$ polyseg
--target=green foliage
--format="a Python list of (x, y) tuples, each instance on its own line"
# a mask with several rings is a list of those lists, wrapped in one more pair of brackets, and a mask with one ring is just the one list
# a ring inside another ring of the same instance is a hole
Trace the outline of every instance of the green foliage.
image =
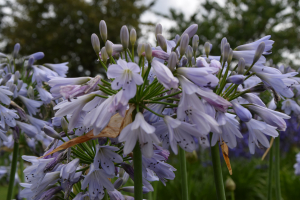
[[(100, 72), (100, 64), (97, 65), (97, 57), (92, 47), (90, 38), (92, 33), (96, 33), (100, 37), (98, 24), (99, 25), (100, 20), (105, 20), (108, 27), (108, 39), (112, 41), (120, 41), (119, 36), (121, 26), (125, 24), (130, 29), (134, 27), (138, 33), (140, 33), (139, 24), (140, 15), (154, 4), (152, 3), (148, 6), (143, 6), (140, 0), (109, 0), (105, 1), (97, 0), (88, 1), (82, 0), (43, 0), (39, 1), (33, 0), (18, 0), (11, 4), (7, 1), (8, 7), (12, 9), (12, 23), (3, 23), (0, 37), (0, 41), (4, 40), (8, 43), (5, 47), (4, 52), (8, 53), (12, 52), (15, 43), (20, 42), (23, 54), (28, 54), (34, 52), (43, 51), (46, 56), (41, 62), (46, 63), (70, 62), (70, 68), (68, 76), (77, 76), (94, 75)], [(105, 45), (101, 40), (101, 47)]]
[[(299, 13), (300, 7), (298, 1), (292, 0), (283, 1), (279, 0), (272, 1), (258, 0), (227, 0), (224, 2), (224, 6), (220, 6), (216, 1), (207, 0), (201, 4), (197, 10), (197, 12), (187, 19), (185, 17), (182, 13), (171, 10), (170, 18), (176, 22), (177, 26), (172, 27), (170, 30), (172, 37), (183, 32), (188, 26), (194, 23), (199, 24), (198, 34), (200, 38), (200, 44), (203, 44), (208, 41), (213, 44), (212, 55), (215, 55), (220, 52), (219, 48), (220, 40), (226, 36), (232, 48), (255, 40), (266, 35), (272, 35), (271, 39), (275, 41), (271, 55), (266, 57), (274, 59), (274, 63), (283, 62), (286, 64), (290, 64), (295, 67), (294, 59), (290, 57), (283, 57), (282, 52), (298, 53), (300, 40), (299, 33), (300, 20)], [(300, 55), (295, 54), (296, 58)]]

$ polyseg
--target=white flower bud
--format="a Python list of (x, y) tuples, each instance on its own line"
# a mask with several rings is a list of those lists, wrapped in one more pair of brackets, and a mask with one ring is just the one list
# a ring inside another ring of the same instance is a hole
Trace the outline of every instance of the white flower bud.
[(205, 42), (204, 47), (204, 51), (206, 56), (209, 57), (209, 54), (211, 50), (211, 44), (209, 42)]
[(101, 57), (104, 62), (106, 62), (108, 59), (108, 55), (106, 51), (106, 49), (104, 46), (101, 50)]
[(226, 43), (224, 46), (222, 55), (223, 57), (223, 63), (227, 61), (228, 59), (228, 58), (230, 51), (230, 47), (229, 43)]
[(168, 65), (167, 65), (170, 70), (173, 71), (174, 71), (176, 67), (177, 61), (178, 57), (177, 59), (177, 54), (174, 52), (173, 51), (170, 55), (169, 59), (168, 60)]
[(20, 48), (20, 44), (18, 43), (16, 43), (14, 47), (13, 56), (13, 58), (16, 58), (19, 52)]
[(107, 38), (107, 28), (106, 24), (104, 20), (101, 20), (99, 24), (99, 28), (101, 37), (104, 42), (106, 42)]
[(148, 62), (151, 62), (152, 56), (152, 49), (150, 44), (148, 42), (145, 46), (145, 55)]
[(233, 55), (233, 50), (230, 48), (227, 60), (228, 65), (231, 63)]
[(253, 63), (251, 64), (255, 64), (259, 59), (262, 55), (262, 54), (264, 51), (265, 47), (265, 43), (263, 42), (261, 42), (257, 48), (254, 56)]
[(226, 37), (224, 37), (221, 42), (221, 47), (220, 45), (221, 50), (221, 54), (223, 54), (223, 50), (225, 45), (227, 42), (227, 41)]
[(120, 33), (120, 37), (121, 43), (123, 47), (123, 49), (127, 49), (129, 45), (129, 33), (128, 29), (126, 25), (122, 26)]
[(186, 51), (186, 54), (189, 64), (192, 60), (193, 54), (193, 50), (191, 46), (189, 44)]
[(245, 66), (245, 62), (244, 58), (240, 58), (238, 64), (237, 70), (238, 74), (243, 74), (244, 72)]
[(167, 45), (166, 40), (163, 35), (159, 34), (157, 34), (156, 39), (157, 37), (157, 41), (159, 45), (162, 49), (163, 51), (167, 52)]
[(64, 117), (62, 117), (61, 120), (61, 126), (64, 132), (67, 133), (68, 131), (68, 123)]
[(189, 36), (188, 34), (184, 34), (181, 39), (180, 44), (180, 54), (181, 58), (185, 53), (189, 42)]
[(29, 86), (28, 90), (27, 91), (27, 95), (30, 99), (34, 99), (34, 90), (32, 86)]
[(139, 45), (138, 43), (137, 52), (139, 57), (141, 57), (142, 53), (146, 52), (145, 51), (145, 44), (144, 43), (140, 43)]
[(131, 28), (130, 35), (130, 42), (132, 46), (134, 46), (136, 41), (137, 36), (136, 31), (134, 28), (132, 30)]
[(98, 37), (94, 32), (91, 36), (91, 42), (94, 50), (97, 55), (99, 54), (100, 50), (100, 42)]
[(192, 44), (193, 52), (197, 53), (195, 52), (197, 51), (199, 44), (199, 36), (198, 35), (194, 35), (192, 40)]
[(157, 24), (155, 30), (155, 35), (157, 40), (157, 35), (160, 34), (162, 34), (162, 25), (161, 24)]
[(113, 43), (108, 40), (107, 40), (105, 44), (105, 49), (109, 57), (111, 57), (113, 52)]
[(46, 132), (44, 133), (50, 137), (57, 139), (61, 139), (61, 136), (51, 127), (46, 125), (43, 127), (43, 131)]

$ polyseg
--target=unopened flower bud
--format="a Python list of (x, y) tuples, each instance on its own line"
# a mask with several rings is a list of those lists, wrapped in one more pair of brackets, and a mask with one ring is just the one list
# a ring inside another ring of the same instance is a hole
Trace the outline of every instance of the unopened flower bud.
[(228, 65), (231, 63), (233, 55), (233, 50), (230, 48), (227, 60)]
[(21, 80), (19, 80), (17, 86), (17, 90), (20, 91), (20, 89), (21, 89), (23, 85), (23, 81)]
[(181, 62), (181, 67), (182, 67), (186, 66), (188, 61), (186, 57), (184, 57), (186, 56), (182, 57)]
[(139, 45), (138, 43), (137, 52), (139, 57), (141, 57), (142, 53), (146, 52), (145, 51), (145, 44), (144, 43), (140, 43)]
[(20, 44), (18, 43), (16, 43), (14, 47), (13, 56), (13, 58), (16, 58), (19, 52), (20, 48)]
[(105, 44), (105, 49), (107, 53), (108, 57), (111, 57), (113, 52), (113, 43), (111, 41), (107, 40)]
[(238, 74), (243, 74), (244, 72), (245, 66), (245, 62), (244, 58), (240, 58), (238, 64), (237, 70)]
[(157, 38), (156, 36), (158, 44), (162, 49), (163, 51), (167, 52), (167, 45), (166, 40), (163, 35), (159, 34), (157, 34)]
[(121, 43), (123, 47), (123, 49), (127, 49), (129, 45), (129, 33), (128, 29), (126, 25), (122, 26), (120, 33), (120, 37)]
[(227, 39), (228, 38), (224, 37), (221, 42), (221, 47), (220, 45), (221, 53), (222, 54), (223, 54), (223, 50), (226, 43), (227, 43)]
[(43, 56), (45, 56), (43, 52), (37, 52), (35, 53), (30, 55), (29, 58), (32, 57), (35, 59), (33, 60), (39, 60), (43, 58), (45, 57)]
[(91, 36), (91, 40), (92, 46), (96, 54), (98, 55), (100, 51), (100, 42), (98, 37), (94, 32)]
[(34, 90), (32, 86), (29, 86), (28, 90), (27, 91), (27, 95), (30, 99), (34, 99)]
[(5, 85), (11, 78), (12, 75), (13, 74), (9, 73), (5, 75), (1, 82), (1, 85)]
[(182, 36), (185, 34), (186, 34), (190, 37), (188, 38), (192, 38), (196, 33), (198, 29), (198, 25), (197, 24), (193, 24), (187, 28), (183, 33)]
[(106, 24), (104, 20), (101, 20), (99, 24), (99, 28), (101, 37), (104, 42), (106, 42), (107, 38), (107, 28)]
[(236, 114), (240, 119), (240, 120), (244, 122), (248, 122), (252, 119), (252, 115), (250, 111), (249, 110), (245, 108), (241, 105), (235, 101), (231, 101), (233, 108)]
[(28, 68), (32, 67), (33, 64), (35, 60), (34, 57), (30, 57), (28, 61), (28, 65), (27, 66)]
[(192, 44), (193, 52), (197, 53), (195, 52), (197, 51), (199, 44), (199, 36), (198, 35), (194, 35), (192, 40)]
[(176, 44), (178, 44), (180, 41), (181, 37), (177, 34), (175, 37), (175, 39), (174, 39)]
[(259, 59), (262, 55), (262, 54), (264, 51), (265, 47), (265, 43), (263, 42), (261, 42), (257, 48), (253, 59), (253, 64), (255, 64)]
[(227, 61), (230, 51), (230, 47), (229, 43), (226, 43), (224, 46), (223, 51), (223, 55), (222, 53), (223, 59), (223, 63)]
[(101, 57), (104, 62), (106, 62), (108, 59), (108, 55), (106, 51), (106, 49), (104, 46), (101, 50)]
[(130, 42), (132, 46), (134, 46), (136, 41), (137, 36), (136, 31), (134, 28), (132, 30), (131, 28), (130, 35)]
[(181, 58), (185, 53), (189, 42), (189, 36), (188, 34), (184, 34), (181, 39), (180, 44), (180, 54)]
[(186, 51), (186, 55), (189, 63), (191, 63), (193, 55), (193, 50), (191, 46), (189, 44)]
[(235, 182), (231, 179), (233, 178), (228, 177), (225, 183), (225, 188), (229, 191), (233, 191), (236, 189), (236, 185)]
[(16, 71), (14, 75), (14, 83), (17, 84), (20, 77), (20, 72), (18, 71)]
[(145, 55), (148, 62), (151, 62), (152, 56), (152, 49), (150, 44), (148, 42), (145, 46)]
[(162, 34), (162, 25), (161, 24), (157, 24), (155, 30), (155, 35), (157, 40), (157, 35), (160, 34)]
[(64, 117), (62, 117), (61, 120), (61, 126), (64, 132), (67, 133), (68, 131), (68, 123)]
[(43, 127), (43, 131), (46, 132), (44, 133), (50, 137), (57, 139), (61, 139), (61, 136), (51, 127), (46, 125)]
[(168, 65), (167, 65), (170, 70), (173, 71), (175, 70), (177, 62), (177, 54), (174, 52), (173, 51), (170, 55), (169, 59), (168, 60)]
[(204, 46), (204, 50), (205, 54), (207, 57), (208, 59), (209, 55), (209, 54), (211, 50), (211, 44), (209, 42), (205, 42)]
[(237, 84), (242, 84), (244, 82), (245, 78), (245, 76), (243, 75), (233, 75), (227, 78), (227, 82)]

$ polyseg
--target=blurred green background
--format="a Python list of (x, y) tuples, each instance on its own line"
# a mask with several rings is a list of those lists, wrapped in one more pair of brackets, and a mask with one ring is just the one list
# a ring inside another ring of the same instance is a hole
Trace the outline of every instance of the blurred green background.
[[(92, 76), (101, 73), (101, 69), (91, 45), (90, 37), (93, 32), (99, 36), (99, 20), (105, 20), (108, 27), (108, 39), (116, 43), (120, 42), (119, 36), (121, 25), (126, 25), (137, 30), (138, 36), (144, 36), (139, 41), (148, 41), (155, 45), (154, 36), (155, 23), (169, 24), (163, 28), (166, 38), (171, 39), (177, 34), (181, 33), (190, 25), (194, 23), (199, 24), (198, 34), (200, 38), (199, 56), (202, 52), (202, 45), (207, 41), (213, 44), (212, 55), (219, 55), (219, 45), (222, 38), (226, 37), (233, 48), (239, 45), (256, 40), (266, 35), (270, 35), (275, 42), (272, 54), (266, 59), (273, 59), (274, 63), (282, 63), (298, 69), (299, 65), (300, 23), (300, 5), (298, 0), (275, 0), (271, 1), (257, 0), (195, 1), (197, 5), (196, 12), (188, 13), (169, 7), (156, 9), (157, 4), (161, 5), (168, 1), (130, 0), (8, 0), (0, 0), (0, 52), (8, 53), (12, 52), (14, 44), (18, 42), (21, 44), (21, 54), (25, 55), (40, 51), (45, 53), (45, 58), (38, 62), (49, 63), (71, 62), (68, 77), (81, 76)], [(251, 158), (231, 157), (233, 172), (232, 178), (236, 184), (235, 199), (251, 200), (266, 199), (267, 187), (268, 157), (263, 161), (257, 155)], [(212, 167), (211, 167), (209, 150), (198, 152), (198, 157), (194, 154), (188, 154), (189, 195), (191, 199), (207, 199), (212, 200), (216, 199)], [(300, 177), (294, 175), (295, 154), (299, 151), (299, 146), (290, 149), (282, 154), (281, 167), (281, 183), (283, 199), (300, 199)], [(175, 180), (169, 181), (165, 188), (161, 183), (157, 183), (157, 199), (181, 199), (180, 174), (177, 170)], [(6, 196), (7, 177), (3, 176), (0, 183), (0, 200)], [(172, 155), (169, 160), (171, 165), (179, 170), (179, 164), (176, 157)], [(222, 161), (224, 181), (229, 175), (226, 166)], [(227, 198), (231, 198), (230, 191)], [(105, 45), (101, 40), (101, 46)], [(163, 8), (166, 12), (161, 12)]]

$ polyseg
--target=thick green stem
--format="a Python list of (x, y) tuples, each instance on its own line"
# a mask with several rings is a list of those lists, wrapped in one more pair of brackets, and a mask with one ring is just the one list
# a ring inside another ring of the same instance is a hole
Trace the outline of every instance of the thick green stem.
[(275, 157), (275, 165), (274, 169), (275, 175), (275, 190), (276, 200), (281, 200), (281, 195), (280, 178), (280, 138), (279, 135), (276, 139), (275, 137), (275, 151), (274, 149)]
[(273, 157), (274, 147), (271, 147), (269, 157), (269, 162), (268, 177), (268, 194), (267, 199), (270, 200), (272, 199), (272, 185), (273, 169)]
[(153, 197), (152, 195), (153, 199), (153, 200), (157, 200), (157, 195), (158, 185), (158, 181), (155, 181), (153, 184), (154, 191), (153, 192)]
[(182, 200), (188, 200), (188, 190), (187, 175), (186, 160), (185, 151), (181, 148), (179, 148), (179, 152), (180, 166), (181, 180), (182, 196)]
[(234, 191), (231, 191), (231, 200), (235, 200), (235, 198)]
[(214, 175), (216, 190), (217, 195), (218, 199), (219, 200), (226, 200), (224, 186), (223, 178), (222, 173), (221, 164), (220, 160), (219, 147), (217, 143), (216, 145), (212, 146), (211, 147), (211, 152), (212, 160)]
[(142, 200), (143, 198), (142, 185), (142, 155), (141, 150), (139, 144), (139, 142), (137, 142), (135, 147), (133, 151), (133, 155), (134, 169), (134, 199), (137, 200)]
[(18, 154), (19, 148), (19, 144), (18, 142), (14, 142), (13, 157), (11, 165), (10, 175), (8, 191), (7, 196), (7, 200), (11, 200), (12, 198), (14, 186), (15, 175), (17, 166)]

